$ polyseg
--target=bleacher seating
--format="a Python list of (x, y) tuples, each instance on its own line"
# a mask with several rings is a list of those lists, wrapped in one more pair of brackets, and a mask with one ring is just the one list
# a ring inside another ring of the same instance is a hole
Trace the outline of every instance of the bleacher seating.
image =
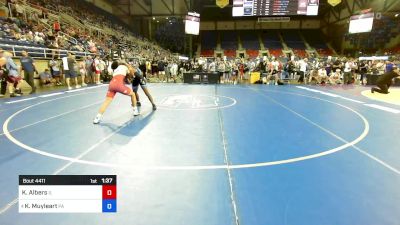
[(305, 50), (306, 48), (305, 44), (297, 30), (285, 30), (281, 32), (284, 41), (289, 48), (301, 50)]
[(270, 49), (269, 51), (270, 55), (276, 57), (274, 58), (278, 58), (284, 55), (284, 54), (282, 50), (283, 49)]
[(266, 49), (274, 50), (275, 49), (283, 49), (283, 46), (279, 37), (279, 34), (275, 31), (264, 31), (262, 34), (262, 40), (264, 45)]
[(235, 31), (223, 31), (225, 32), (221, 32), (221, 48), (225, 50), (236, 50), (238, 47), (238, 39), (237, 32)]
[[(260, 36), (265, 48), (269, 51), (272, 56), (279, 57), (284, 56), (283, 50), (284, 46), (280, 37), (280, 30), (273, 30), (255, 31), (243, 30), (241, 31), (219, 31), (221, 36), (221, 46), (222, 50), (237, 50), (238, 44), (238, 34), (239, 34), (243, 49), (246, 51), (246, 55), (251, 58), (257, 58), (261, 49), (259, 37)], [(332, 55), (335, 53), (328, 46), (324, 40), (322, 32), (316, 29), (314, 30), (305, 30), (301, 31), (295, 30), (286, 30), (282, 31), (282, 38), (289, 48), (293, 50), (294, 55), (303, 58), (309, 57), (306, 50), (307, 48), (305, 42), (306, 40), (308, 42), (311, 48), (315, 48), (319, 55), (323, 57)], [(214, 51), (206, 51), (216, 49), (218, 40), (216, 31), (202, 31), (201, 41), (202, 45), (200, 55), (207, 57), (211, 57), (214, 55)], [(228, 52), (228, 55), (235, 55), (231, 52)], [(301, 36), (303, 34), (305, 41)]]
[(258, 33), (253, 31), (242, 31), (241, 34), (242, 47), (245, 49), (252, 50), (258, 50), (260, 49), (260, 45), (258, 37)]
[(329, 49), (329, 48), (324, 40), (322, 33), (320, 30), (303, 30), (302, 33), (303, 36), (307, 42), (310, 46), (311, 47), (317, 49)]
[(225, 50), (224, 51), (224, 55), (228, 58), (236, 58), (236, 50), (231, 49), (227, 49)]
[(327, 48), (325, 49), (316, 49), (319, 55), (319, 56), (324, 57), (328, 56), (332, 56), (334, 53), (331, 49)]
[(302, 58), (307, 58), (308, 56), (307, 57), (307, 52), (305, 50), (301, 49), (293, 49), (293, 51), (294, 55), (299, 57)]
[(259, 50), (252, 50), (248, 49), (247, 51), (246, 49), (246, 54), (247, 54), (249, 58), (257, 58), (259, 55)]
[(214, 50), (201, 50), (200, 55), (200, 56), (205, 57), (213, 57), (214, 55)]
[(214, 31), (203, 31), (201, 35), (201, 49), (204, 50), (212, 50), (216, 49), (217, 45), (217, 33)]
[(330, 49), (324, 40), (322, 32), (319, 30), (303, 30), (302, 33), (303, 36), (307, 42), (310, 46), (312, 48), (316, 49), (316, 50), (321, 57), (332, 56), (334, 52)]

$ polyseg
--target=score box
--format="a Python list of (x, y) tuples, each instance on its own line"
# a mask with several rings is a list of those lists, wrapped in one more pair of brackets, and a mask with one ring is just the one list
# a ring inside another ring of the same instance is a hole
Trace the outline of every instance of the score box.
[(117, 175), (19, 175), (19, 212), (22, 213), (113, 213), (117, 212)]

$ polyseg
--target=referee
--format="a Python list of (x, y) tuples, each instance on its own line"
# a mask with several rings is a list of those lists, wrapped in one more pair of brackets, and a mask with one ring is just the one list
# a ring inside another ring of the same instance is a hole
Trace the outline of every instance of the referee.
[(396, 65), (393, 65), (393, 70), (388, 72), (387, 72), (379, 77), (377, 81), (377, 86), (378, 88), (375, 87), (371, 88), (371, 93), (378, 92), (384, 94), (389, 94), (389, 89), (392, 84), (392, 80), (395, 78), (400, 79), (400, 72)]

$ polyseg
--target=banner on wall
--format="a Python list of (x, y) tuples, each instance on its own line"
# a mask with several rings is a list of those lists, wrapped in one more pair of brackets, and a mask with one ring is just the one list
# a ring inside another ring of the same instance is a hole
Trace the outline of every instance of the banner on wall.
[(226, 7), (229, 3), (229, 0), (216, 0), (216, 5), (221, 8), (222, 8)]
[(336, 5), (340, 4), (342, 0), (328, 0), (328, 2), (331, 6), (335, 7)]

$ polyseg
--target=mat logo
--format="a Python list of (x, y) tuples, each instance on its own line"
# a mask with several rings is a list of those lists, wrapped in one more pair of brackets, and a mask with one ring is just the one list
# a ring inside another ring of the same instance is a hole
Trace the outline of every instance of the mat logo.
[(196, 109), (215, 109), (232, 105), (232, 103), (236, 103), (235, 100), (227, 97), (219, 96), (197, 95), (176, 95), (172, 96), (169, 96), (163, 99), (160, 105), (164, 108), (171, 109), (187, 110)]

